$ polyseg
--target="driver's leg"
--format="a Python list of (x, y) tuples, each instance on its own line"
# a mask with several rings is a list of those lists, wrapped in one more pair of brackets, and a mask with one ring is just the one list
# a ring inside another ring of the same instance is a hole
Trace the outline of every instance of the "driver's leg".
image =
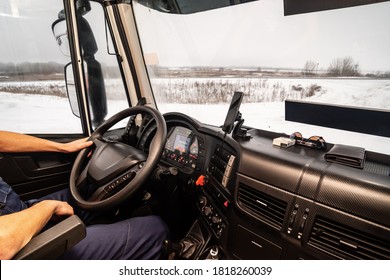
[(72, 248), (63, 255), (61, 259), (159, 259), (163, 242), (167, 237), (168, 232), (167, 227), (163, 221), (158, 216), (146, 216), (142, 217), (138, 217), (125, 220), (112, 224), (94, 225), (87, 227), (87, 234), (86, 238)]

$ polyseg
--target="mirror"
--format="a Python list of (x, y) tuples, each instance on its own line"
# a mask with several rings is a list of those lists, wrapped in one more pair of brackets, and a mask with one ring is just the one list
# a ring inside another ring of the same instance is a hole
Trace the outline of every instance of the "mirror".
[(68, 57), (70, 57), (69, 41), (68, 38), (66, 22), (64, 18), (58, 18), (52, 25), (52, 31), (58, 46), (62, 54)]
[(92, 30), (87, 20), (83, 17), (79, 15), (78, 20), (79, 26), (78, 30), (81, 48), (83, 52), (83, 58), (86, 81), (86, 86), (90, 108), (92, 113), (92, 118), (93, 128), (96, 128), (103, 123), (107, 114), (107, 102), (103, 72), (100, 62), (95, 58), (98, 48), (96, 40)]
[(73, 72), (72, 65), (71, 63), (68, 63), (64, 68), (66, 87), (68, 98), (72, 111), (75, 116), (80, 117), (80, 111), (79, 109), (75, 85)]
[[(83, 58), (83, 67), (85, 76), (87, 96), (93, 127), (94, 129), (104, 122), (107, 112), (107, 101), (103, 73), (100, 62), (95, 58), (98, 48), (93, 32), (88, 22), (83, 16), (92, 10), (91, 9), (90, 2), (86, 0), (79, 0), (77, 3), (77, 15), (79, 39), (80, 46)], [(52, 24), (52, 30), (57, 43), (62, 53), (66, 56), (70, 57), (70, 46), (68, 38), (66, 19), (65, 11), (61, 10), (58, 15), (58, 19)], [(64, 71), (67, 91), (70, 104), (73, 114), (80, 118), (77, 92), (71, 62), (65, 66)]]

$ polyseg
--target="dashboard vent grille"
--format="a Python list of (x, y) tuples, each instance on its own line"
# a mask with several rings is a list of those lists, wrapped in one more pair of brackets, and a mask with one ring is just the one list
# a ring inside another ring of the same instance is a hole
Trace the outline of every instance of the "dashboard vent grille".
[(370, 236), (364, 233), (321, 217), (317, 217), (315, 221), (310, 235), (308, 244), (337, 258), (342, 259), (390, 259), (390, 245), (389, 243)]
[(277, 199), (271, 196), (260, 191), (243, 184), (240, 184), (238, 194), (238, 201), (242, 208), (250, 213), (254, 215), (261, 220), (280, 230), (282, 228), (287, 206), (287, 202)]

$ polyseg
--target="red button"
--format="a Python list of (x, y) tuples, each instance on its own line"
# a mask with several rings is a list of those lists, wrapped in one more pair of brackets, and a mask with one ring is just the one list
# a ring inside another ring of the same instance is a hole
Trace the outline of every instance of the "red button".
[(196, 184), (198, 186), (205, 186), (207, 182), (207, 180), (206, 176), (202, 175), (200, 175), (196, 181), (195, 185)]

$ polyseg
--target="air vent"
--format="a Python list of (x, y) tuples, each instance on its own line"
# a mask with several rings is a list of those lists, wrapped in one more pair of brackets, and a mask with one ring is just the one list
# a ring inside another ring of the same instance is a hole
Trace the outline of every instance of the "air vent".
[(259, 219), (265, 222), (279, 230), (282, 228), (287, 206), (287, 202), (277, 199), (269, 195), (243, 184), (240, 184), (238, 194), (238, 201), (242, 208)]
[(370, 236), (357, 230), (337, 223), (321, 217), (318, 217), (314, 223), (308, 244), (329, 254), (336, 258), (343, 259), (390, 259), (390, 247), (389, 243)]

